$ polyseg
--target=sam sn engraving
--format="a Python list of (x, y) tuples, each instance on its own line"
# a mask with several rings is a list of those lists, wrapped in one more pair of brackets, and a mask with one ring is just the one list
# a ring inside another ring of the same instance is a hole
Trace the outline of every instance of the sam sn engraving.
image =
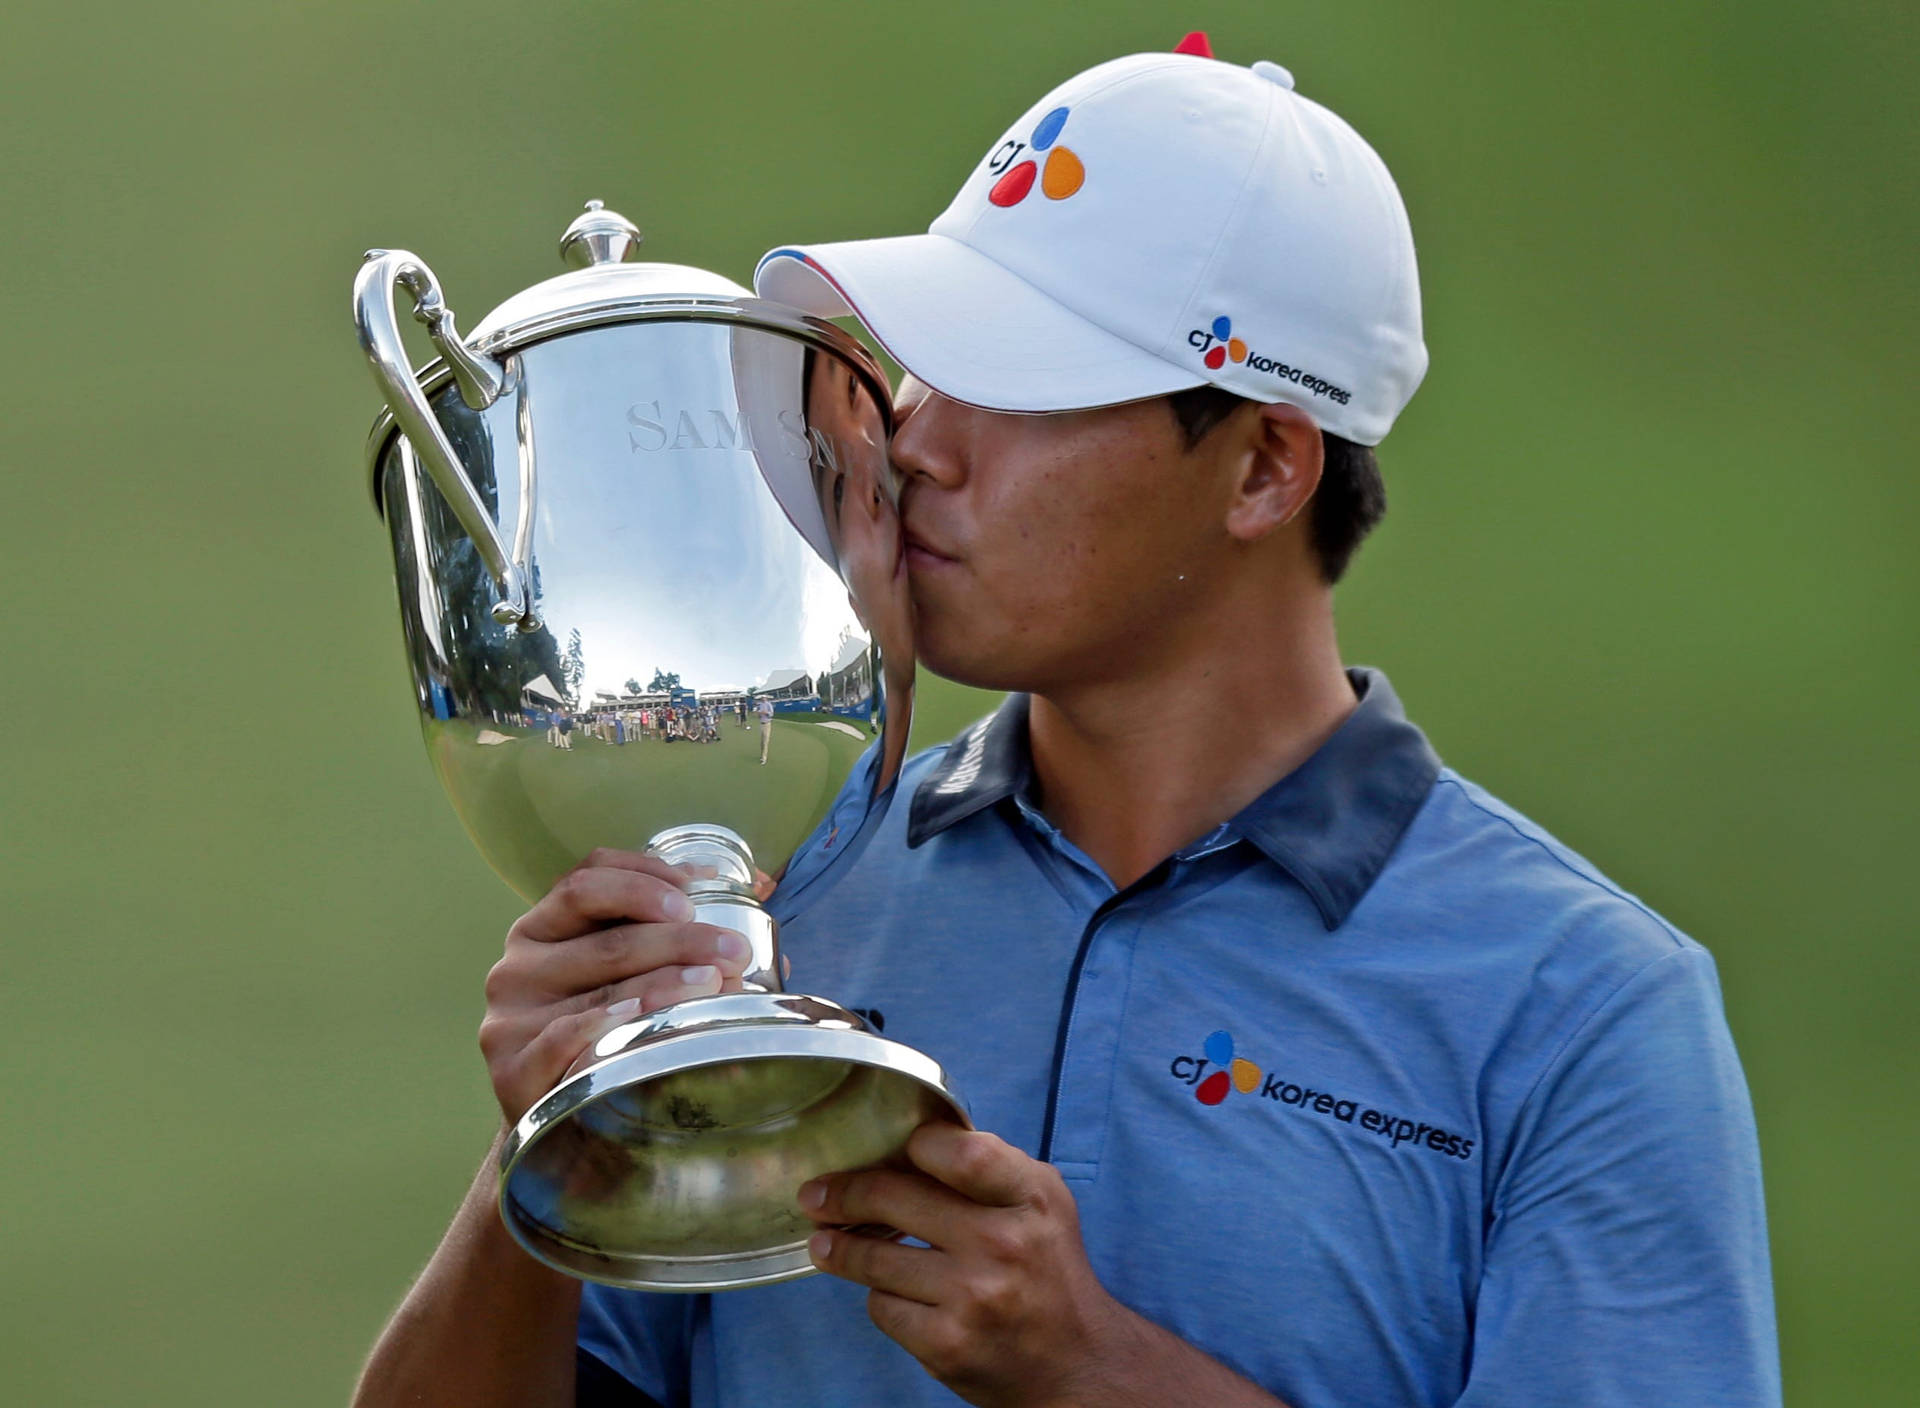
[(807, 425), (801, 411), (792, 408), (780, 410), (772, 421), (778, 432), (776, 446), (754, 445), (754, 428), (745, 413), (717, 408), (664, 410), (659, 400), (630, 405), (627, 415), (630, 447), (636, 453), (693, 450), (774, 450), (802, 459), (818, 459), (830, 466), (838, 461), (830, 440), (821, 429)]

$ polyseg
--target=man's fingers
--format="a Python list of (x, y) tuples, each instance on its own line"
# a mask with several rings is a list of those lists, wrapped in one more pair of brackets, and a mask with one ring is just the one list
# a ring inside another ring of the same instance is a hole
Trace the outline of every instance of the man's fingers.
[(932, 1305), (879, 1290), (871, 1290), (867, 1301), (870, 1320), (886, 1335), (925, 1363), (932, 1357), (928, 1351), (940, 1328), (942, 1312)]
[[(515, 1123), (554, 1086), (580, 1053), (605, 1030), (611, 1018), (604, 1007), (588, 1011), (571, 1013), (552, 1019), (529, 1040), (521, 1044), (507, 1029), (510, 1024), (490, 1018), (481, 1025), (481, 1042), (504, 1114)], [(496, 1049), (505, 1047), (507, 1054), (497, 1060)]]
[(928, 1306), (940, 1303), (941, 1272), (948, 1260), (944, 1253), (932, 1249), (911, 1247), (876, 1237), (847, 1232), (820, 1231), (809, 1239), (809, 1254), (815, 1265), (827, 1272), (883, 1292)]
[(641, 1012), (648, 1012), (694, 997), (716, 995), (722, 991), (728, 980), (724, 971), (711, 964), (694, 964), (660, 969), (632, 980), (616, 989), (623, 997), (640, 996)]
[(594, 930), (571, 940), (510, 944), (499, 974), (490, 981), (490, 996), (506, 997), (509, 990), (533, 990), (549, 998), (564, 999), (587, 993), (596, 1001), (612, 1001), (600, 989), (669, 965), (714, 964), (728, 977), (740, 976), (750, 960), (750, 946), (740, 934), (722, 926), (698, 924), (637, 924)]
[(619, 922), (655, 923), (692, 921), (694, 914), (693, 903), (677, 881), (651, 872), (617, 867), (580, 868), (563, 876), (546, 895), (513, 926), (512, 934), (538, 941), (551, 942), (575, 938), (592, 929)]
[(1029, 1157), (989, 1132), (966, 1130), (951, 1122), (937, 1121), (922, 1125), (910, 1138), (906, 1150), (909, 1160), (926, 1174), (973, 1203), (996, 1207), (1015, 1207), (1031, 1202), (1034, 1190)]
[[(522, 1089), (527, 1105), (555, 1084), (587, 1049), (608, 1033), (646, 1013), (689, 998), (716, 994), (724, 981), (718, 968), (712, 965), (688, 965), (665, 968), (633, 978), (613, 989), (613, 1002), (555, 1015), (519, 1050), (514, 1084)], [(513, 1043), (511, 1032), (488, 1033), (487, 1024), (483, 1024), (482, 1039), (483, 1051), (491, 1041)]]
[[(867, 1300), (868, 1314), (876, 1327), (920, 1362), (927, 1372), (952, 1388), (961, 1380), (979, 1380), (982, 1352), (989, 1356), (1002, 1352), (998, 1345), (981, 1346), (981, 1337), (965, 1330), (947, 1307), (927, 1304), (878, 1289), (870, 1291)], [(1012, 1378), (1018, 1390), (1025, 1390), (1019, 1401), (1037, 1401), (1035, 1375), (1015, 1369)], [(998, 1397), (971, 1401), (1003, 1401)]]
[(875, 1169), (826, 1177), (809, 1183), (798, 1192), (801, 1210), (813, 1221), (831, 1227), (882, 1224), (939, 1247), (950, 1246), (968, 1207), (956, 1194), (923, 1175), (888, 1169)]
[(623, 869), (651, 875), (677, 885), (691, 874), (714, 874), (712, 866), (689, 866), (677, 867), (650, 853), (601, 847), (594, 850), (574, 869)]
[(516, 1059), (550, 1066), (558, 1053), (567, 1053), (558, 1063), (562, 1070), (578, 1052), (607, 1031), (675, 1002), (721, 992), (728, 981), (717, 967), (710, 965), (675, 965), (631, 978), (605, 990), (605, 1001), (586, 1005), (552, 1005), (501, 1014), (490, 1013), (480, 1026), (481, 1047), (489, 1061)]

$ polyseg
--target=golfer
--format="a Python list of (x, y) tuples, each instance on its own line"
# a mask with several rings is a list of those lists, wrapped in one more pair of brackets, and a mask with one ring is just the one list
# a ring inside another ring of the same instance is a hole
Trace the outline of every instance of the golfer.
[[(365, 1370), (362, 1404), (1049, 1405), (1364, 1408), (1453, 1405), (1775, 1405), (1780, 1393), (1755, 1125), (1708, 953), (1533, 823), (1443, 765), (1380, 671), (1342, 665), (1333, 589), (1385, 504), (1375, 452), (1427, 368), (1412, 237), (1399, 194), (1378, 154), (1275, 64), (1213, 61), (1198, 43), (1096, 66), (1043, 97), (991, 143), (928, 235), (777, 249), (759, 267), (758, 292), (825, 317), (853, 313), (905, 368), (895, 455), (922, 663), (947, 678), (1010, 693), (998, 713), (905, 766), (893, 807), (867, 815), (862, 770), (772, 896), (797, 984), (868, 1012), (952, 1072), (978, 1130), (928, 1124), (910, 1142), (911, 1169), (838, 1175), (795, 1189), (823, 1275), (759, 1290), (677, 1297), (581, 1286), (522, 1255), (496, 1219), (492, 1159)], [(748, 957), (738, 936), (693, 922), (677, 874), (640, 854), (598, 852), (516, 922), (489, 980), (481, 1043), (503, 1115), (515, 1121), (619, 1015), (728, 987)], [(833, 1230), (871, 1222), (902, 1229), (902, 1243)]]
[(766, 764), (768, 757), (772, 724), (775, 712), (774, 706), (771, 700), (763, 697), (758, 702), (756, 711), (759, 723), (761, 739), (760, 764)]

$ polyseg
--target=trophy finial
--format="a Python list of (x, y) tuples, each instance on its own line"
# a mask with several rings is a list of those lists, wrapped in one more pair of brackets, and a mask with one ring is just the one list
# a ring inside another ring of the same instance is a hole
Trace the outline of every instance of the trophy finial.
[(643, 237), (638, 227), (619, 213), (606, 209), (602, 201), (595, 199), (586, 202), (585, 211), (569, 225), (560, 242), (560, 255), (570, 267), (583, 268), (635, 259)]

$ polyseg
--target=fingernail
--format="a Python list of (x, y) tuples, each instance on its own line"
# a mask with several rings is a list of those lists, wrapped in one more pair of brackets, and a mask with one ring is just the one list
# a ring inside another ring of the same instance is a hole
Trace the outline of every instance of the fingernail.
[(669, 919), (680, 921), (688, 921), (694, 917), (695, 910), (691, 898), (676, 890), (668, 892), (661, 907)]
[(743, 935), (727, 930), (721, 933), (717, 941), (717, 950), (722, 957), (737, 961), (744, 961), (750, 956), (750, 945)]
[(832, 1238), (830, 1234), (822, 1232), (811, 1237), (808, 1242), (809, 1256), (816, 1265), (823, 1265), (832, 1250)]
[(609, 1005), (606, 1009), (607, 1015), (615, 1017), (624, 1017), (637, 1011), (641, 1004), (641, 999), (637, 997), (631, 997)]
[(696, 965), (682, 968), (680, 975), (682, 985), (689, 988), (705, 987), (716, 982), (718, 977), (718, 969), (711, 965)]
[(798, 1202), (807, 1209), (818, 1210), (825, 1204), (826, 1188), (824, 1183), (816, 1180), (803, 1185), (798, 1194)]

